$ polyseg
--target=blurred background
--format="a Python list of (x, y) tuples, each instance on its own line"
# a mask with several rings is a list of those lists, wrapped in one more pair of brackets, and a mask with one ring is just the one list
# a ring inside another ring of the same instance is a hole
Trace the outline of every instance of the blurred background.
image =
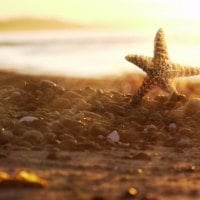
[(186, 1), (170, 0), (85, 0), (16, 0), (0, 0), (0, 69), (12, 69), (25, 73), (38, 74), (59, 75), (81, 77), (98, 77), (114, 75), (121, 75), (128, 72), (143, 72), (135, 66), (125, 61), (124, 57), (128, 54), (142, 54), (148, 56), (152, 56), (153, 52), (153, 43), (156, 32), (161, 26), (164, 29), (170, 57), (175, 62), (196, 66), (200, 66), (200, 5), (198, 1), (194, 0)]

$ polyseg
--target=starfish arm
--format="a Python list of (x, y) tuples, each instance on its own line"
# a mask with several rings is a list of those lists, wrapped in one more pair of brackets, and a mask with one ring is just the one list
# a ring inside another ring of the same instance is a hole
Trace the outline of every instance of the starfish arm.
[(132, 104), (136, 105), (137, 104), (141, 103), (142, 98), (147, 94), (149, 90), (153, 88), (156, 84), (155, 79), (146, 78), (143, 82), (143, 83), (136, 93), (134, 95), (132, 98)]
[(169, 82), (163, 79), (159, 79), (158, 81), (157, 79), (157, 85), (164, 91), (170, 94), (175, 93), (177, 93), (176, 88), (172, 87)]
[(152, 58), (145, 56), (133, 55), (129, 54), (131, 55), (128, 55), (125, 57), (127, 61), (128, 61), (136, 65), (141, 68), (141, 69), (147, 73), (149, 68), (151, 68), (152, 64), (153, 64), (152, 59)]
[(170, 68), (168, 70), (168, 77), (172, 78), (181, 77), (186, 77), (200, 75), (200, 69), (199, 67), (183, 66), (184, 65), (176, 64), (172, 63), (170, 66)]
[(167, 48), (164, 37), (164, 33), (162, 29), (159, 29), (155, 37), (154, 44), (154, 60), (166, 60), (166, 59), (168, 60), (169, 59), (168, 54)]

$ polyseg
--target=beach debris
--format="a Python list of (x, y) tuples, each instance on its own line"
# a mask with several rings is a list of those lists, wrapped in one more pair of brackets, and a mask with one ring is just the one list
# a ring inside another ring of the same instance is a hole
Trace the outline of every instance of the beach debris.
[(1, 171), (0, 174), (0, 188), (13, 188), (18, 187), (25, 188), (23, 187), (38, 188), (42, 188), (46, 186), (47, 186), (47, 181), (44, 179), (38, 176), (36, 173), (27, 171), (25, 170), (21, 170), (14, 175), (14, 176), (7, 173), (8, 172)]
[(163, 90), (168, 93), (173, 93), (173, 97), (176, 97), (175, 100), (180, 99), (178, 94), (176, 90), (170, 84), (170, 79), (172, 79), (178, 77), (185, 77), (197, 75), (200, 75), (200, 68), (191, 67), (187, 66), (182, 66), (178, 64), (172, 63), (169, 58), (167, 48), (164, 37), (164, 31), (160, 28), (156, 34), (154, 42), (154, 57), (152, 58), (143, 56), (135, 55), (128, 55), (126, 56), (126, 60), (136, 65), (142, 69), (143, 71), (147, 73), (147, 77), (145, 78), (143, 83), (142, 85), (132, 98), (132, 104), (135, 105), (139, 104), (142, 102), (142, 98), (146, 95), (148, 91), (156, 86), (160, 87)]
[(116, 143), (114, 142), (119, 142), (120, 141), (120, 137), (119, 133), (115, 130), (111, 132), (107, 137), (108, 141), (109, 139), (110, 141)]

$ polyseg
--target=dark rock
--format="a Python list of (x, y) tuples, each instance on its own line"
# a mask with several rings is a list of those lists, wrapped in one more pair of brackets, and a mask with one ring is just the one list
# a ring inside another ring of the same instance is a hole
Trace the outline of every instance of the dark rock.
[(69, 139), (61, 141), (59, 145), (57, 146), (62, 150), (75, 150), (77, 145), (77, 140), (73, 139)]
[(107, 130), (105, 127), (103, 127), (101, 123), (95, 122), (89, 127), (89, 131), (90, 135), (95, 136), (101, 135), (106, 136), (108, 131)]
[(57, 85), (55, 85), (57, 84), (52, 81), (48, 80), (42, 80), (39, 85), (39, 89), (44, 90), (49, 89), (50, 88), (55, 89)]
[(66, 109), (71, 108), (72, 104), (71, 103), (68, 99), (60, 97), (61, 98), (58, 98), (54, 99), (52, 103), (52, 107), (55, 109)]
[(55, 152), (51, 152), (47, 154), (49, 155), (46, 156), (46, 159), (51, 160), (58, 160), (59, 158), (57, 153)]
[(96, 142), (90, 141), (84, 141), (82, 142), (77, 144), (77, 149), (83, 150), (81, 149), (86, 150), (102, 150), (102, 147), (98, 144)]
[(25, 132), (24, 131), (23, 137), (24, 135), (24, 139), (29, 141), (34, 144), (41, 143), (43, 142), (44, 138), (43, 134), (39, 131), (35, 130), (29, 130)]
[(35, 90), (38, 90), (39, 87), (38, 84), (34, 83), (26, 83), (23, 89), (27, 92), (33, 93), (37, 91)]
[(195, 113), (199, 112), (200, 108), (200, 99), (198, 98), (196, 99), (190, 99), (186, 104), (184, 109), (185, 115), (191, 116), (197, 114)]
[(0, 144), (4, 144), (12, 142), (12, 141), (14, 137), (14, 136), (12, 132), (7, 130), (3, 130), (0, 134)]
[(133, 156), (134, 161), (135, 160), (149, 161), (151, 161), (152, 158), (150, 158), (152, 157), (145, 153), (139, 153)]
[(84, 125), (83, 123), (77, 121), (67, 118), (62, 118), (61, 120), (60, 118), (60, 123), (65, 127), (73, 130), (80, 131), (78, 130), (83, 129)]

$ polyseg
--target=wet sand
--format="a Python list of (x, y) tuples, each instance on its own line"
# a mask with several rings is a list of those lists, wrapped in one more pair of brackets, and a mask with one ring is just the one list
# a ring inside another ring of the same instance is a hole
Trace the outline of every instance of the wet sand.
[(22, 75), (9, 72), (0, 72), (0, 126), (1, 130), (0, 139), (0, 157), (1, 165), (0, 170), (12, 174), (22, 169), (35, 172), (48, 182), (47, 186), (41, 189), (8, 186), (3, 188), (0, 180), (0, 199), (29, 199), (33, 200), (44, 199), (89, 199), (93, 200), (106, 199), (136, 199), (149, 200), (172, 199), (200, 199), (200, 193), (200, 165), (199, 161), (200, 149), (199, 145), (200, 135), (200, 102), (199, 95), (200, 82), (178, 80), (176, 89), (187, 96), (174, 97), (166, 95), (157, 90), (151, 92), (144, 100), (141, 106), (134, 107), (130, 105), (131, 94), (138, 88), (142, 81), (142, 76), (133, 74), (120, 77), (115, 77), (96, 80), (90, 80), (60, 77), (34, 76)]

